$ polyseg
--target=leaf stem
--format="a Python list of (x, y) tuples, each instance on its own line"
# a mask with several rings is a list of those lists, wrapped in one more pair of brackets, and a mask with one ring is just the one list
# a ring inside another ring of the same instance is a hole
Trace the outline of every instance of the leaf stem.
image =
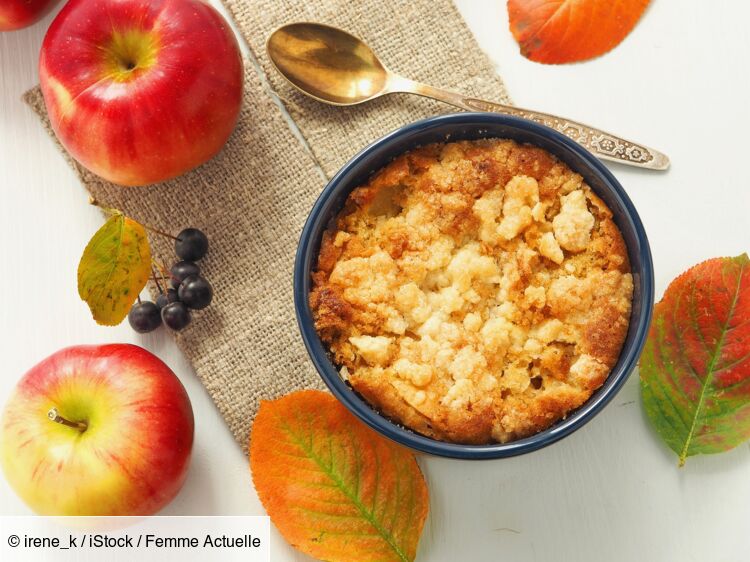
[[(89, 198), (89, 204), (96, 206), (110, 214), (119, 214), (126, 215), (118, 209), (101, 204), (95, 197), (91, 196)], [(161, 230), (151, 226), (143, 223), (139, 221), (136, 221), (147, 230), (151, 232), (177, 241), (179, 238)]]
[(98, 207), (104, 211), (112, 215), (117, 214), (124, 214), (118, 209), (106, 206), (100, 203), (94, 196), (90, 195), (89, 198), (89, 204)]

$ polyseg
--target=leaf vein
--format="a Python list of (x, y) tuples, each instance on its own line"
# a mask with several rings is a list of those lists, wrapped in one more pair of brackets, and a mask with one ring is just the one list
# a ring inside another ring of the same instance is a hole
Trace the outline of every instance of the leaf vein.
[[(293, 442), (305, 452), (337, 486), (358, 510), (363, 518), (375, 528), (383, 539), (393, 550), (402, 562), (409, 562), (409, 559), (396, 542), (392, 534), (380, 523), (375, 518), (366, 508), (361, 501), (343, 481), (339, 474), (333, 470), (333, 466), (327, 467), (324, 462), (315, 452), (312, 447), (312, 443), (308, 444), (299, 439), (297, 435), (285, 420), (281, 419), (281, 428), (289, 435)], [(397, 485), (396, 497), (398, 497), (398, 478)]]
[[(737, 275), (737, 283), (730, 308), (714, 350), (713, 355), (706, 371), (706, 376), (695, 411), (691, 427), (682, 450), (679, 456), (680, 461), (680, 465), (683, 465), (688, 455), (689, 447), (694, 435), (698, 419), (705, 400), (706, 390), (712, 381), (714, 374), (713, 370), (718, 360), (729, 325), (733, 316), (736, 305), (738, 301), (742, 282), (742, 275), (744, 271), (744, 264), (743, 262)], [(722, 271), (722, 276), (724, 275), (724, 271)]]

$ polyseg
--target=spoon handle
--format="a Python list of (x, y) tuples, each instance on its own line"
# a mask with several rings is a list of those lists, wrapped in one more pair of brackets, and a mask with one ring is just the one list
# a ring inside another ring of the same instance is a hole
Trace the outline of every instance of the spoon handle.
[(458, 94), (408, 80), (398, 81), (398, 91), (404, 91), (436, 99), (470, 111), (496, 112), (518, 117), (536, 122), (558, 131), (578, 143), (600, 159), (637, 167), (655, 170), (667, 170), (670, 165), (669, 158), (664, 154), (647, 146), (632, 142), (590, 126), (568, 119), (540, 112), (463, 96)]

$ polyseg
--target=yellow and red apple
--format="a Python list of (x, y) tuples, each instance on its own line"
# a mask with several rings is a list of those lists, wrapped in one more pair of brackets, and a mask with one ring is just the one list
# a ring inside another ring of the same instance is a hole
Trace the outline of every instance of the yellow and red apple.
[(0, 458), (7, 480), (23, 500), (37, 513), (47, 515), (105, 516), (148, 515), (157, 512), (175, 497), (185, 481), (193, 443), (194, 421), (190, 401), (180, 381), (164, 363), (151, 353), (137, 346), (123, 344), (79, 346), (61, 350), (32, 368), (19, 382), (5, 409), (0, 428)]
[(50, 9), (60, 0), (0, 0), (0, 31), (12, 31), (27, 27), (37, 22), (50, 11)]
[(178, 176), (212, 158), (225, 144), (237, 122), (243, 90), (243, 63), (237, 42), (229, 25), (215, 9), (202, 0), (70, 0), (52, 23), (42, 45), (39, 68), (41, 87), (52, 127), (61, 143), (78, 162), (99, 176), (121, 185), (147, 185)]

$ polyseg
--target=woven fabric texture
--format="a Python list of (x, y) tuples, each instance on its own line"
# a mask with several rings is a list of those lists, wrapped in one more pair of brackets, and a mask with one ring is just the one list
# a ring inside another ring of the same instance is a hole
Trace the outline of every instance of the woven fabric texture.
[[(387, 132), (419, 118), (452, 111), (451, 107), (413, 96), (389, 96), (358, 107), (332, 108), (306, 98), (283, 82), (270, 65), (264, 50), (265, 39), (277, 26), (294, 21), (319, 21), (346, 29), (370, 43), (388, 67), (408, 77), (475, 96), (509, 102), (505, 89), (450, 0), (420, 0), (384, 2), (376, 0), (323, 0), (319, 1), (225, 0), (258, 65), (246, 63), (245, 98), (238, 125), (224, 150), (211, 161), (176, 180), (144, 188), (123, 188), (101, 180), (68, 158), (87, 189), (96, 199), (158, 229), (176, 231), (189, 225), (204, 230), (210, 239), (210, 251), (200, 265), (216, 290), (213, 305), (195, 315), (194, 323), (175, 337), (240, 445), (246, 451), (251, 424), (261, 399), (271, 399), (300, 388), (322, 388), (322, 383), (310, 363), (298, 332), (293, 309), (292, 270), (298, 237), (308, 213), (325, 182), (353, 153)], [(25, 100), (36, 112), (53, 138), (40, 90), (36, 88), (25, 94)], [(154, 254), (165, 261), (173, 260), (174, 249), (169, 239), (151, 236)], [(275, 100), (281, 99), (303, 139), (293, 131)]]

